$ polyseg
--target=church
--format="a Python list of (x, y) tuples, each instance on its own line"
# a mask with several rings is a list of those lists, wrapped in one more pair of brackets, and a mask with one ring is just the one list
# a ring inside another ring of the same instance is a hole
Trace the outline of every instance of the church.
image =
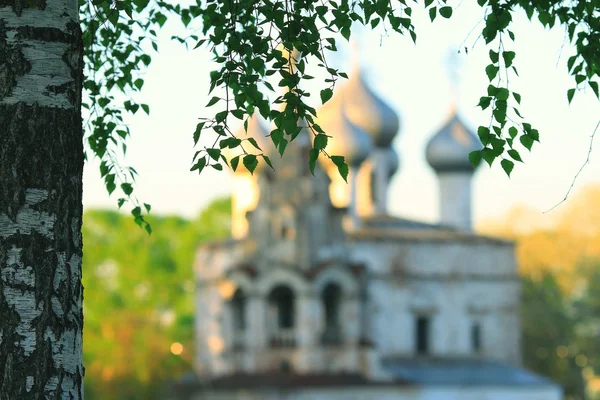
[[(194, 373), (176, 384), (171, 395), (178, 399), (284, 400), (560, 400), (563, 393), (558, 385), (521, 367), (520, 286), (513, 242), (473, 233), (471, 217), (471, 183), (474, 172), (467, 155), (481, 144), (454, 109), (444, 126), (432, 135), (424, 155), (439, 179), (440, 219), (436, 225), (392, 216), (386, 211), (390, 178), (399, 170), (399, 157), (391, 145), (400, 129), (400, 116), (367, 85), (360, 67), (356, 66), (347, 81), (338, 85), (334, 97), (318, 110), (319, 124), (331, 137), (326, 152), (344, 156), (351, 169), (346, 184), (331, 161), (321, 155), (313, 177), (308, 168), (309, 133), (304, 131), (288, 147), (284, 157), (272, 170), (262, 163), (252, 176), (242, 167), (234, 174), (231, 239), (201, 246), (196, 255), (196, 333)], [(238, 137), (253, 136), (263, 149), (273, 148), (264, 123), (252, 116), (246, 133), (242, 130)]]

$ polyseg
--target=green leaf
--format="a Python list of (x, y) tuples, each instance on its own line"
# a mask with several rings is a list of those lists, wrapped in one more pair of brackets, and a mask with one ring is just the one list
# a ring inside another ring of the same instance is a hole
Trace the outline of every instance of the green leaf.
[(218, 161), (221, 153), (220, 149), (212, 148), (207, 148), (206, 150), (208, 154), (213, 160)]
[(258, 164), (257, 156), (253, 155), (245, 155), (243, 158), (243, 164), (252, 175)]
[(430, 19), (432, 22), (434, 21), (437, 15), (437, 8), (435, 7), (433, 7), (429, 9), (429, 13)]
[(514, 51), (504, 51), (502, 54), (504, 61), (506, 69), (507, 68), (511, 66), (516, 54)]
[(506, 174), (510, 177), (510, 175), (514, 167), (514, 163), (511, 161), (507, 159), (502, 159), (501, 164), (502, 167)]
[(141, 208), (138, 206), (136, 206), (136, 207), (132, 209), (131, 214), (135, 217), (141, 217)]
[(492, 99), (491, 97), (481, 97), (479, 102), (477, 106), (479, 106), (484, 110), (489, 107), (490, 104)]
[(235, 156), (230, 160), (230, 164), (232, 169), (234, 172), (236, 171), (239, 164), (239, 160), (240, 156)]
[(215, 116), (215, 120), (220, 123), (220, 122), (224, 122), (227, 117), (228, 112), (225, 109), (224, 111), (218, 112)]
[(309, 169), (312, 175), (314, 175), (314, 171), (316, 164), (316, 162), (320, 153), (317, 149), (313, 148), (309, 150)]
[(105, 178), (105, 185), (109, 195), (116, 189), (115, 179), (116, 175), (114, 174), (107, 174)]
[(469, 160), (474, 169), (475, 168), (480, 164), (482, 157), (482, 152), (481, 150), (477, 150), (469, 153)]
[(496, 157), (496, 153), (490, 148), (486, 148), (488, 147), (485, 148), (481, 150), (482, 157), (489, 165), (491, 168), (493, 161), (494, 161)]
[(146, 223), (144, 228), (149, 236), (150, 235), (152, 234), (152, 229), (150, 224), (148, 223)]
[(490, 129), (484, 126), (480, 126), (478, 129), (477, 133), (480, 139), (480, 140), (484, 146), (488, 144), (490, 139)]
[(494, 51), (495, 50), (490, 50), (489, 52), (490, 60), (493, 62), (491, 63), (497, 64), (499, 59), (499, 53)]
[(513, 96), (519, 105), (520, 103), (521, 105), (521, 95), (519, 93), (513, 92)]
[(220, 98), (215, 96), (213, 97), (212, 97), (206, 106), (207, 107), (209, 107), (217, 103), (220, 99)]
[(314, 140), (314, 148), (319, 151), (325, 149), (328, 143), (328, 137), (324, 134), (317, 134)]
[(111, 168), (108, 165), (106, 161), (102, 161), (100, 165), (100, 169), (101, 177), (103, 177), (107, 175), (110, 171)]
[(248, 137), (247, 140), (257, 149), (262, 151), (262, 150), (259, 146), (257, 142), (254, 138), (250, 137)]
[(343, 156), (331, 156), (331, 161), (338, 167), (345, 164), (345, 157)]
[(127, 200), (124, 198), (119, 198), (118, 201), (118, 208), (120, 209)]
[(574, 96), (575, 92), (576, 89), (572, 88), (567, 91), (567, 95), (569, 104), (571, 103)]
[(122, 183), (121, 186), (121, 188), (126, 195), (129, 196), (130, 196), (133, 191), (133, 188), (131, 184), (129, 183)]
[(349, 173), (349, 168), (348, 166), (345, 162), (340, 165), (337, 165), (339, 174), (340, 174), (343, 179), (347, 182), (347, 178)]
[(147, 115), (151, 114), (150, 113), (150, 109), (148, 105), (146, 104), (141, 104), (142, 109), (144, 110)]
[(108, 19), (115, 28), (117, 28), (118, 20), (119, 18), (119, 14), (118, 10), (111, 10), (108, 15)]
[(191, 171), (198, 170), (198, 173), (202, 173), (201, 172), (204, 168), (206, 165), (206, 161), (207, 161), (206, 157), (202, 157), (202, 158), (198, 160), (194, 166), (189, 170)]
[(522, 162), (520, 155), (517, 150), (511, 149), (509, 151), (508, 149), (508, 154), (515, 160), (521, 162)]
[(327, 102), (332, 96), (333, 95), (333, 91), (331, 88), (328, 88), (321, 90), (320, 93), (321, 100), (323, 104)]
[(205, 122), (204, 121), (197, 124), (196, 129), (193, 136), (194, 136), (194, 145), (196, 145), (200, 137), (201, 132), (205, 124)]
[(442, 17), (446, 18), (450, 18), (452, 15), (453, 11), (452, 7), (448, 6), (444, 6), (439, 9), (439, 13)]
[(223, 170), (223, 166), (219, 163), (218, 163), (210, 165), (214, 168), (214, 169), (218, 171), (222, 171)]
[(150, 214), (151, 209), (151, 205), (147, 203), (143, 203), (145, 208), (148, 214), (149, 212)]
[(538, 141), (539, 143), (539, 133), (537, 129), (531, 129), (528, 134), (534, 141)]
[(496, 66), (492, 64), (489, 64), (486, 68), (485, 70), (489, 80), (491, 81), (496, 77), (499, 70), (500, 69)]
[(274, 168), (271, 161), (269, 157), (263, 154), (261, 154), (261, 156), (266, 163), (270, 168), (274, 170)]
[(511, 138), (513, 139), (517, 136), (518, 132), (517, 128), (513, 126), (511, 126), (508, 130), (508, 132)]
[(507, 88), (498, 88), (498, 90), (496, 94), (496, 98), (499, 100), (503, 101), (507, 101), (510, 93)]
[(599, 90), (598, 83), (595, 81), (590, 80), (589, 83), (590, 86), (594, 92), (596, 96), (596, 97), (600, 99), (600, 95)]
[(288, 140), (284, 138), (282, 138), (279, 143), (278, 149), (280, 156), (283, 156), (284, 153), (288, 143)]
[(533, 138), (531, 136), (527, 135), (523, 135), (519, 137), (521, 144), (530, 151), (534, 142)]
[(232, 115), (238, 119), (243, 119), (244, 115), (244, 111), (239, 109), (235, 109), (230, 111)]

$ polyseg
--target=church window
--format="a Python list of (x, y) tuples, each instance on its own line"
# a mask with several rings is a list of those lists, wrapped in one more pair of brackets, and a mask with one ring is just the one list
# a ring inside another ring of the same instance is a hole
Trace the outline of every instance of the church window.
[(246, 301), (244, 293), (241, 289), (237, 289), (232, 298), (231, 303), (232, 312), (233, 318), (233, 326), (236, 331), (242, 331), (246, 329), (246, 323), (245, 306)]
[(421, 355), (425, 355), (429, 353), (430, 349), (430, 318), (426, 316), (418, 316), (416, 320), (416, 333), (415, 331), (416, 339), (416, 350), (417, 354)]
[(273, 220), (274, 224), (274, 231), (276, 238), (281, 239), (286, 239), (290, 240), (295, 238), (296, 233), (294, 225), (294, 217), (292, 211), (288, 208), (284, 208), (280, 210), (280, 215)]
[(373, 204), (377, 204), (377, 194), (376, 177), (375, 168), (373, 168), (369, 175), (370, 176), (369, 185), (370, 192), (371, 196), (371, 200)]
[(340, 314), (342, 295), (341, 289), (339, 285), (333, 283), (329, 283), (324, 287), (322, 294), (322, 302), (324, 310), (325, 322), (325, 327), (322, 338), (323, 344), (338, 344), (342, 342)]
[(474, 351), (479, 352), (482, 350), (481, 326), (479, 323), (478, 323), (473, 323), (471, 327), (471, 341), (472, 347)]
[(279, 285), (272, 290), (268, 296), (270, 327), (271, 325), (270, 336), (272, 346), (282, 346), (286, 347), (295, 345), (295, 334), (294, 330), (295, 324), (295, 297), (293, 292), (287, 285)]

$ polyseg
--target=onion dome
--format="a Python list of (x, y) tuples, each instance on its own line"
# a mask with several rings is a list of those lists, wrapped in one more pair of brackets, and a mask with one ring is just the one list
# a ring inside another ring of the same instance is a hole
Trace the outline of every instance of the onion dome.
[[(251, 154), (257, 154), (262, 153), (266, 154), (269, 153), (270, 146), (272, 146), (272, 142), (268, 136), (270, 132), (263, 127), (257, 112), (248, 118), (248, 126), (246, 131), (243, 124), (240, 127), (235, 133), (235, 137), (242, 140), (249, 138), (255, 139), (261, 150), (256, 149), (249, 141), (245, 140), (242, 144), (247, 152)], [(229, 161), (234, 157), (243, 154), (239, 147), (234, 149), (224, 148), (223, 152)], [(243, 174), (248, 172), (241, 160), (235, 174)], [(258, 166), (254, 172), (260, 172), (265, 166), (264, 160), (259, 160)]]
[(385, 151), (386, 160), (388, 168), (388, 179), (392, 179), (391, 178), (398, 170), (400, 165), (399, 158), (397, 153), (392, 146), (389, 146)]
[[(348, 165), (356, 167), (368, 158), (373, 148), (373, 142), (367, 133), (351, 122), (344, 112), (341, 95), (337, 94), (318, 110), (318, 124), (325, 132), (329, 137), (328, 144), (325, 150), (329, 155), (335, 155), (344, 156)], [(328, 159), (326, 164), (332, 164)]]
[(462, 122), (455, 112), (453, 116), (450, 120), (429, 142), (426, 149), (426, 158), (428, 163), (436, 172), (473, 171), (474, 169), (468, 158), (470, 152), (481, 149), (481, 145), (479, 140), (475, 134)]
[(392, 108), (373, 92), (363, 79), (362, 73), (357, 65), (343, 89), (344, 91), (344, 105), (346, 113), (351, 122), (369, 134), (377, 147), (388, 147), (392, 142), (399, 130), (400, 124), (399, 116)]

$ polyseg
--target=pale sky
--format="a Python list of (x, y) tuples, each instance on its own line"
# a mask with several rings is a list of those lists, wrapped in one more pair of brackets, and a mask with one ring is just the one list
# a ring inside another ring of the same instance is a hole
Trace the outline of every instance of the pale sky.
[[(563, 198), (574, 176), (586, 158), (591, 135), (600, 118), (600, 103), (590, 90), (577, 93), (572, 104), (568, 105), (566, 91), (575, 85), (566, 70), (566, 61), (573, 51), (568, 47), (561, 48), (565, 33), (558, 29), (544, 30), (538, 22), (531, 23), (520, 14), (513, 25), (517, 43), (506, 43), (507, 49), (517, 51), (516, 64), (521, 78), (511, 78), (510, 88), (522, 94), (521, 112), (540, 132), (541, 144), (535, 144), (531, 155), (524, 149), (519, 151), (526, 164), (516, 165), (510, 180), (496, 163), (491, 169), (483, 164), (476, 173), (473, 185), (475, 222), (500, 217), (516, 204), (524, 204), (542, 212), (550, 208)], [(481, 23), (482, 12), (475, 2), (461, 2), (450, 21), (437, 19), (432, 25), (420, 6), (413, 12), (418, 38), (415, 46), (409, 38), (394, 34), (380, 40), (381, 31), (361, 30), (359, 35), (361, 64), (371, 87), (401, 115), (401, 130), (393, 145), (400, 156), (401, 168), (391, 182), (389, 201), (391, 214), (431, 221), (438, 220), (438, 197), (436, 177), (425, 161), (425, 144), (447, 118), (451, 99), (451, 87), (445, 62), (450, 49), (457, 49), (476, 24)], [(167, 23), (161, 35), (160, 54), (154, 55), (140, 100), (150, 105), (151, 113), (149, 117), (142, 113), (127, 119), (132, 131), (124, 164), (134, 166), (141, 176), (137, 179), (136, 192), (141, 201), (152, 204), (153, 212), (191, 217), (215, 198), (229, 194), (231, 190), (230, 173), (205, 170), (201, 175), (189, 171), (194, 150), (192, 136), (198, 118), (217, 111), (203, 107), (208, 101), (209, 73), (214, 67), (206, 50), (187, 51), (181, 44), (170, 40), (172, 34), (181, 30), (181, 23)], [(472, 47), (482, 26), (478, 25), (462, 46), (469, 46), (469, 53), (460, 55), (462, 66), (458, 109), (464, 120), (474, 131), (480, 124), (487, 125), (489, 113), (476, 107), (479, 97), (485, 94), (488, 81), (483, 68), (489, 63), (488, 50), (482, 38)], [(116, 208), (117, 195), (108, 196), (99, 175), (97, 161), (91, 161), (86, 167), (84, 174), (84, 207)], [(600, 143), (596, 143), (597, 151), (592, 152), (590, 163), (579, 176), (574, 190), (600, 181)], [(347, 45), (330, 58), (333, 65), (349, 72), (351, 55)]]

